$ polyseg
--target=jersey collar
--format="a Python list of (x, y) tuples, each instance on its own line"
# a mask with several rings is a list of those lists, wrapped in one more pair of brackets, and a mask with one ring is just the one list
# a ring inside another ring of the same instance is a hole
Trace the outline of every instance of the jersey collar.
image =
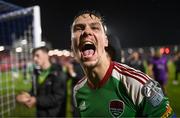
[(96, 85), (98, 86), (95, 86), (89, 79), (87, 82), (88, 86), (93, 89), (100, 88), (106, 83), (109, 78), (111, 74), (113, 69), (114, 64), (111, 60), (110, 65), (105, 75), (101, 81)]

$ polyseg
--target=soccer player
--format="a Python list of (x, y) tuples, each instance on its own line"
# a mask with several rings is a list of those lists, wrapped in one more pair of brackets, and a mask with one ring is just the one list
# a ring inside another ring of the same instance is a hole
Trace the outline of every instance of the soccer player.
[(80, 113), (81, 117), (134, 117), (138, 116), (145, 117), (168, 117), (172, 116), (173, 112), (168, 100), (164, 95), (158, 83), (140, 71), (134, 69), (123, 64), (111, 61), (107, 55), (105, 49), (108, 45), (108, 41), (105, 28), (102, 26), (104, 25), (103, 18), (97, 13), (89, 11), (86, 11), (79, 14), (75, 17), (71, 27), (71, 37), (72, 49), (77, 60), (81, 65), (85, 73), (85, 77), (77, 83), (77, 84), (74, 88), (74, 94), (75, 102), (76, 106)]

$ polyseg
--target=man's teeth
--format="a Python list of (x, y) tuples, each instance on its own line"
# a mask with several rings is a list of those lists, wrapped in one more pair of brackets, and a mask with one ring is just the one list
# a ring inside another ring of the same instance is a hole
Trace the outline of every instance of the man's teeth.
[(91, 42), (85, 42), (83, 45), (83, 46), (87, 44), (94, 44)]

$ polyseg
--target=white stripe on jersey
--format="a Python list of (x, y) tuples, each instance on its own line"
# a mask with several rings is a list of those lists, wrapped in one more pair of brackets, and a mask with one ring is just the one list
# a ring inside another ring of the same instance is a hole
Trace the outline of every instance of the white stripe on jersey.
[(138, 73), (135, 74), (129, 71), (127, 71), (123, 70), (116, 66), (113, 67), (120, 73), (125, 76), (132, 77), (132, 78), (140, 83), (144, 84), (144, 82), (145, 84), (147, 80), (146, 80), (140, 76), (138, 75), (136, 74)]
[(117, 63), (115, 63), (112, 73), (112, 76), (123, 83), (128, 93), (132, 99), (132, 100), (135, 105), (139, 105), (142, 101), (144, 97), (141, 92), (141, 90), (143, 86), (150, 78), (141, 72), (129, 67), (128, 66)]
[(144, 77), (142, 78), (145, 78), (147, 80), (151, 79), (148, 75), (144, 73), (139, 70), (133, 69), (135, 68), (130, 67), (127, 65), (119, 63), (115, 63), (117, 64), (121, 66), (121, 67), (130, 71), (134, 71), (140, 75)]
[(73, 97), (74, 101), (76, 108), (77, 106), (77, 102), (75, 97), (78, 90), (83, 87), (86, 82), (87, 82), (87, 78), (84, 77), (84, 78), (79, 81), (75, 86), (73, 92), (74, 90)]

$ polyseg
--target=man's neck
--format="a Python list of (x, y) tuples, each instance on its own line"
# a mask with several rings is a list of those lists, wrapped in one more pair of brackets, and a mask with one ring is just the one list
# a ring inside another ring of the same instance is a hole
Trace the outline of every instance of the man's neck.
[(92, 82), (93, 85), (97, 85), (104, 77), (110, 65), (110, 60), (106, 59), (104, 59), (103, 62), (102, 62), (99, 64), (97, 64), (99, 65), (91, 70), (86, 69), (88, 70), (86, 71), (87, 73), (86, 74), (90, 82)]

